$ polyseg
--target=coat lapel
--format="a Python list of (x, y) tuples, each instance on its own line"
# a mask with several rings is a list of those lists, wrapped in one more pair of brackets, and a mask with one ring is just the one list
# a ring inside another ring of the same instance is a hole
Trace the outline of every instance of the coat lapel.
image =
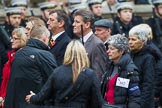
[(84, 46), (86, 49), (87, 49), (89, 45), (94, 37), (93, 38), (93, 34), (92, 34), (85, 43)]
[(51, 49), (55, 47), (56, 45), (57, 47), (57, 45), (63, 37), (65, 32), (63, 33), (54, 41), (55, 43), (55, 45), (51, 46)]

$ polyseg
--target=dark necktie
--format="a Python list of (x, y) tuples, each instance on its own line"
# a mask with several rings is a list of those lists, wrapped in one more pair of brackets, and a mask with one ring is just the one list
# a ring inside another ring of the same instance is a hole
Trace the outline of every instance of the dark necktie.
[(108, 50), (108, 43), (107, 42), (103, 45), (105, 45), (106, 50)]

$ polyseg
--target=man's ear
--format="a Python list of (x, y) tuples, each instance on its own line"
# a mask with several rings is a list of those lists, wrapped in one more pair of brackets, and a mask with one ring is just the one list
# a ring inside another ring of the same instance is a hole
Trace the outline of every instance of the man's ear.
[(60, 22), (59, 20), (59, 25), (57, 26), (62, 27), (63, 27), (65, 23), (62, 19)]
[(155, 7), (154, 10), (156, 15), (158, 16), (159, 15), (158, 11), (158, 7)]
[(109, 28), (107, 28), (107, 30), (111, 35), (112, 30)]
[(5, 18), (6, 22), (9, 23), (9, 16), (8, 16), (6, 17)]
[(41, 39), (43, 43), (46, 43), (47, 38), (44, 34)]
[(121, 13), (117, 12), (117, 15), (120, 19), (120, 14)]
[(87, 22), (83, 25), (85, 25), (85, 28), (90, 28), (91, 24), (90, 22)]

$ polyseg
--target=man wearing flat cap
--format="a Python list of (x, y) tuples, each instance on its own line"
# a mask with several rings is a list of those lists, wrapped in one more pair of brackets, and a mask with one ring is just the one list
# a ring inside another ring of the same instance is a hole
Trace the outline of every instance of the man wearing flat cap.
[(125, 34), (126, 37), (128, 37), (128, 33), (130, 29), (134, 26), (139, 24), (143, 22), (143, 21), (142, 17), (137, 16), (133, 16), (133, 3), (131, 2), (122, 2), (117, 4), (116, 5), (117, 13), (117, 17), (114, 19), (113, 30), (112, 34)]
[(112, 29), (112, 22), (107, 19), (102, 19), (100, 20), (99, 20), (94, 23), (95, 31), (95, 35), (102, 40), (102, 42), (105, 44), (106, 50), (108, 46), (107, 44), (107, 41), (111, 35)]
[(161, 51), (162, 51), (162, 0), (153, 0), (154, 9), (153, 10), (153, 17), (148, 19), (147, 21), (146, 19), (146, 23), (149, 24), (152, 29), (153, 33), (153, 42), (158, 46)]

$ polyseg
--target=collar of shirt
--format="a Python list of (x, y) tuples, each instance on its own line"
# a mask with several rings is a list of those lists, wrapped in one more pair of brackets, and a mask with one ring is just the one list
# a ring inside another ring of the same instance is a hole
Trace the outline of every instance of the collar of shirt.
[[(92, 31), (90, 32), (83, 37), (84, 44), (86, 42), (93, 33)], [(82, 41), (82, 38), (79, 39)]]
[(63, 31), (57, 34), (52, 36), (52, 39), (55, 41), (61, 34), (65, 32), (66, 31)]
[(106, 44), (108, 42), (109, 38), (103, 43)]

